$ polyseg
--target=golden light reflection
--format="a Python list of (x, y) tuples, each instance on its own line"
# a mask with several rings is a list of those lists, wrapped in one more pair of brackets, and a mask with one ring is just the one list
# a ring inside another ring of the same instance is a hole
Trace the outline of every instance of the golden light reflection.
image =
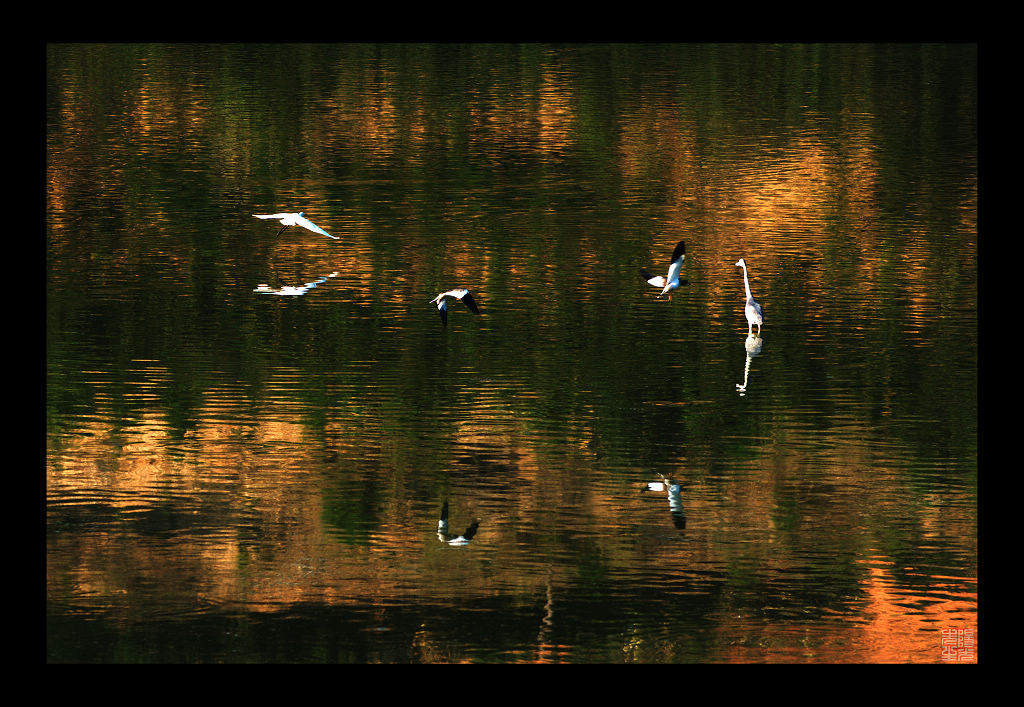
[[(939, 577), (921, 577), (922, 585), (929, 587), (929, 596), (915, 596), (913, 592), (900, 588), (901, 583), (896, 581), (892, 573), (893, 561), (870, 556), (861, 560), (867, 572), (864, 582), (864, 589), (868, 602), (865, 613), (870, 618), (862, 627), (862, 636), (858, 648), (859, 659), (872, 663), (942, 662), (942, 650), (940, 629), (966, 626), (976, 633), (977, 627), (976, 619), (977, 593), (957, 591), (963, 580), (944, 587)], [(960, 598), (939, 598), (952, 592)], [(907, 610), (910, 604), (916, 605), (916, 610)]]

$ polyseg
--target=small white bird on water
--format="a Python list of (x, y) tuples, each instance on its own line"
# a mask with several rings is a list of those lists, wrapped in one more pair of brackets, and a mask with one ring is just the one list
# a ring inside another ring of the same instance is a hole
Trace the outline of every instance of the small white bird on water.
[(667, 277), (659, 276), (654, 276), (641, 267), (640, 272), (643, 279), (653, 286), (659, 288), (663, 288), (659, 297), (677, 288), (682, 284), (688, 284), (688, 280), (684, 280), (680, 281), (679, 277), (685, 256), (685, 245), (684, 241), (679, 241), (675, 248), (669, 265)]
[(749, 285), (745, 260), (741, 258), (735, 265), (743, 268), (745, 290), (746, 294), (745, 314), (748, 322), (748, 337), (752, 335), (752, 326), (756, 324), (758, 328), (757, 335), (760, 336), (760, 330), (763, 323), (763, 310), (760, 304), (753, 299)]
[(436, 303), (441, 317), (442, 323), (447, 325), (447, 297), (452, 297), (461, 300), (475, 314), (479, 313), (478, 308), (469, 290), (463, 288), (459, 288), (440, 293), (430, 303)]
[(253, 214), (254, 217), (262, 219), (273, 219), (278, 220), (284, 225), (277, 235), (279, 236), (290, 226), (300, 226), (313, 232), (321, 234), (333, 239), (340, 239), (328, 233), (304, 217), (304, 212), (298, 213), (281, 213), (265, 215)]

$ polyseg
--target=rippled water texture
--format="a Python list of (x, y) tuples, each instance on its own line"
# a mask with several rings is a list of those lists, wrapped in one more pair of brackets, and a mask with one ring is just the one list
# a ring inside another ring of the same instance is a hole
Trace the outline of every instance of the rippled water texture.
[[(977, 660), (977, 52), (973, 45), (597, 45), (50, 45), (47, 50), (46, 563), (49, 662), (897, 662), (938, 663)], [(682, 287), (663, 297), (639, 275), (641, 267), (663, 276), (677, 241), (686, 242)], [(765, 319), (760, 336), (748, 337), (741, 257)], [(431, 299), (457, 286), (470, 289), (479, 311), (452, 299), (445, 325)], [(299, 211), (337, 239), (311, 231), (252, 216)]]

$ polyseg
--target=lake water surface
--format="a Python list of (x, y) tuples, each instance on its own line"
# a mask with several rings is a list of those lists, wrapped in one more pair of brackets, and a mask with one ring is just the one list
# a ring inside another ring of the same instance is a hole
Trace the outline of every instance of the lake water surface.
[[(975, 662), (978, 654), (977, 240), (977, 47), (970, 45), (445, 45), (49, 45), (46, 76), (46, 654), (49, 662), (499, 662), (504, 663)], [(686, 240), (685, 284), (665, 298), (639, 276), (640, 267), (664, 275), (676, 241)], [(748, 337), (741, 257), (765, 317), (760, 337)], [(480, 313), (452, 301), (445, 327), (430, 299), (454, 287), (470, 288)], [(251, 215), (300, 211), (338, 239), (260, 219)], [(469, 543), (450, 543), (477, 521)], [(447, 501), (449, 533), (437, 527)]]

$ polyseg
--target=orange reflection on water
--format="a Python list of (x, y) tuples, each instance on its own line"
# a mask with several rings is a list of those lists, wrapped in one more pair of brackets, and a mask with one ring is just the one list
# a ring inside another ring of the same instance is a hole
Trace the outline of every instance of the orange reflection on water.
[[(942, 577), (926, 576), (921, 579), (921, 584), (928, 587), (929, 596), (919, 596), (905, 589), (906, 582), (901, 582), (893, 576), (891, 563), (876, 557), (868, 557), (857, 560), (867, 568), (867, 576), (861, 585), (868, 602), (863, 611), (863, 617), (869, 617), (862, 630), (858, 648), (857, 661), (879, 663), (942, 663), (941, 628), (967, 627), (977, 632), (977, 592), (958, 591), (963, 584), (963, 578), (948, 578), (955, 580), (947, 585), (942, 582)], [(949, 594), (952, 598), (939, 598)]]

